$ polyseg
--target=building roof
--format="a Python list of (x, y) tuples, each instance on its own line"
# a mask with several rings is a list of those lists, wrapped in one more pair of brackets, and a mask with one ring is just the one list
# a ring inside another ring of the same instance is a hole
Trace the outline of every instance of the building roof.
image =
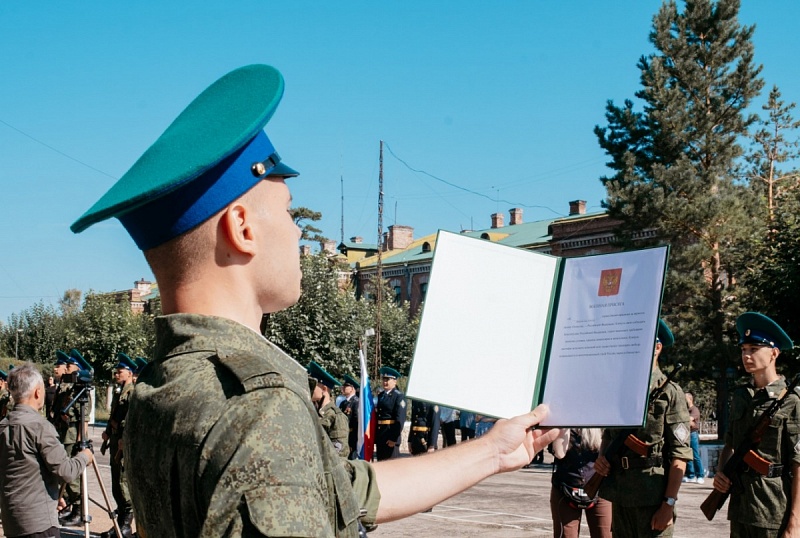
[(377, 245), (375, 244), (359, 242), (349, 241), (342, 241), (337, 247), (338, 250), (345, 248), (349, 250), (353, 249), (356, 250), (372, 250), (377, 251)]
[[(553, 223), (568, 221), (577, 221), (585, 219), (592, 219), (606, 215), (605, 211), (597, 213), (574, 215), (524, 223), (495, 228), (463, 232), (463, 234), (471, 237), (487, 239), (493, 242), (519, 248), (531, 247), (546, 244), (551, 240), (550, 227)], [(408, 248), (382, 252), (382, 265), (392, 265), (406, 263), (418, 263), (432, 258), (437, 234), (435, 233), (415, 240)], [(377, 265), (377, 254), (363, 259), (357, 265), (363, 270)], [(430, 250), (422, 251), (425, 243), (429, 244)]]
[[(397, 264), (418, 262), (426, 259), (430, 259), (435, 245), (437, 234), (434, 233), (413, 241), (407, 248), (381, 252), (382, 264)], [(373, 255), (357, 262), (359, 267), (364, 268), (375, 266), (377, 265), (377, 255)], [(428, 248), (424, 249), (427, 242)]]

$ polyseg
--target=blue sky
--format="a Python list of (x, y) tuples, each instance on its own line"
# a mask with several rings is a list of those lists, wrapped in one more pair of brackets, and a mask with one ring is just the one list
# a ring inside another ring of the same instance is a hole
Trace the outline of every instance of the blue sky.
[[(284, 100), (266, 130), (285, 162), (303, 174), (291, 183), (295, 203), (324, 213), (320, 226), (329, 238), (340, 239), (342, 177), (344, 184), (345, 239), (357, 235), (376, 242), (379, 140), (384, 140), (385, 226), (395, 223), (414, 227), (417, 238), (440, 229), (486, 228), (491, 213), (522, 206), (525, 222), (566, 214), (569, 200), (584, 199), (590, 211), (599, 210), (604, 193), (598, 178), (606, 173), (605, 158), (591, 129), (604, 121), (605, 100), (632, 98), (638, 87), (637, 59), (651, 50), (647, 37), (660, 0), (453, 2), (313, 2), (298, 0), (287, 2), (0, 2), (0, 183), (3, 192), (0, 225), (0, 321), (40, 300), (53, 303), (68, 289), (107, 291), (130, 288), (134, 280), (153, 277), (140, 253), (116, 219), (95, 226), (76, 236), (68, 226), (97, 200), (201, 90), (227, 71), (249, 63), (270, 63), (281, 70), (287, 82)], [(756, 25), (756, 60), (764, 65), (766, 89), (777, 83), (787, 101), (800, 101), (797, 63), (800, 41), (794, 39), (800, 6), (795, 0), (774, 0), (744, 3), (741, 22)], [(462, 186), (483, 196), (450, 187), (431, 176)]]

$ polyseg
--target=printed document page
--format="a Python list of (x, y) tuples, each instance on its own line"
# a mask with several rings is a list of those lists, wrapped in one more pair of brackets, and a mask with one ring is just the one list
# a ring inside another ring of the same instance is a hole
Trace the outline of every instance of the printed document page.
[(407, 396), (496, 417), (509, 417), (528, 412), (534, 407), (534, 393), (548, 319), (548, 314), (557, 266), (557, 258), (440, 230), (438, 238), (407, 390)]
[(621, 253), (566, 259), (542, 401), (550, 406), (550, 415), (545, 424), (555, 426), (636, 426), (644, 423), (665, 268), (668, 249), (664, 247)]

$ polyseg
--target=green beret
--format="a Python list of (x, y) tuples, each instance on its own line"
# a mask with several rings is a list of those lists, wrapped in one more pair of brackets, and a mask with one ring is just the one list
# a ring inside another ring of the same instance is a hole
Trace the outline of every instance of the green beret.
[(146, 359), (142, 357), (135, 357), (135, 362), (137, 366), (135, 373), (139, 374), (144, 368), (148, 363), (147, 359)]
[(153, 248), (198, 226), (244, 194), (264, 178), (271, 176), (293, 177), (298, 173), (285, 166), (275, 170), (281, 159), (263, 129), (274, 113), (283, 95), (284, 83), (282, 76), (275, 68), (264, 65), (250, 65), (232, 71), (215, 82), (199, 95), (120, 179), (82, 216), (70, 226), (73, 232), (78, 233), (96, 223), (112, 217), (118, 218), (141, 250)]
[(657, 336), (657, 340), (661, 343), (664, 348), (672, 346), (674, 343), (674, 336), (672, 332), (663, 319), (659, 318), (658, 325)]
[(70, 352), (71, 363), (78, 365), (80, 369), (91, 373), (95, 370), (81, 354), (78, 350), (73, 348)]
[(396, 370), (392, 368), (387, 366), (382, 366), (379, 371), (382, 377), (387, 377), (391, 378), (398, 379), (403, 376)]
[(736, 321), (736, 327), (739, 334), (739, 345), (747, 343), (766, 345), (783, 350), (788, 350), (793, 348), (793, 343), (790, 337), (786, 333), (778, 324), (768, 317), (760, 313), (754, 312), (746, 312), (739, 316)]
[(345, 385), (349, 385), (355, 388), (359, 388), (360, 386), (360, 382), (346, 373), (343, 377), (344, 380), (342, 384)]
[(133, 359), (131, 359), (127, 354), (119, 352), (116, 358), (118, 362), (115, 367), (115, 369), (127, 369), (132, 372), (137, 372), (137, 366)]
[(56, 361), (55, 366), (64, 365), (70, 363), (70, 357), (66, 353), (61, 350), (56, 350)]
[(6, 372), (1, 369), (0, 370), (0, 380), (6, 381), (8, 377), (8, 376), (7, 372)]
[(332, 390), (337, 386), (341, 386), (340, 382), (325, 370), (317, 363), (312, 360), (307, 367), (308, 376)]

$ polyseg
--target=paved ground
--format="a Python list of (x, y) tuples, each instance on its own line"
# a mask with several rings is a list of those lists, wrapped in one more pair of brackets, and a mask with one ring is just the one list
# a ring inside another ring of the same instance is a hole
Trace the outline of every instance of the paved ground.
[[(551, 465), (547, 464), (493, 477), (433, 508), (432, 512), (416, 515), (407, 519), (382, 525), (370, 534), (370, 538), (398, 538), (424, 536), (480, 537), (516, 538), (554, 536), (549, 505)], [(682, 484), (678, 504), (678, 519), (674, 535), (677, 538), (718, 538), (730, 536), (726, 518), (727, 506), (709, 523), (698, 507), (711, 491), (711, 480), (707, 479), (704, 485)], [(581, 536), (589, 536), (588, 528), (583, 524)]]
[[(433, 508), (432, 512), (418, 515), (399, 521), (382, 525), (370, 534), (370, 538), (398, 538), (426, 536), (522, 538), (553, 536), (549, 505), (551, 462), (553, 457), (546, 454), (546, 464), (493, 477)], [(729, 536), (725, 506), (712, 523), (708, 522), (700, 511), (699, 506), (711, 490), (711, 479), (703, 485), (683, 484), (678, 501), (678, 520), (675, 532), (675, 538), (719, 538)], [(94, 442), (100, 474), (110, 497), (111, 493), (109, 458), (99, 454), (103, 427), (90, 427), (89, 433)], [(113, 524), (104, 509), (90, 502), (90, 532), (93, 537), (109, 529)], [(105, 506), (96, 473), (90, 467), (88, 475), (90, 498)], [(64, 537), (84, 536), (82, 528), (62, 529)], [(583, 525), (582, 536), (588, 536), (588, 529)], [(112, 497), (111, 506), (115, 507)]]

